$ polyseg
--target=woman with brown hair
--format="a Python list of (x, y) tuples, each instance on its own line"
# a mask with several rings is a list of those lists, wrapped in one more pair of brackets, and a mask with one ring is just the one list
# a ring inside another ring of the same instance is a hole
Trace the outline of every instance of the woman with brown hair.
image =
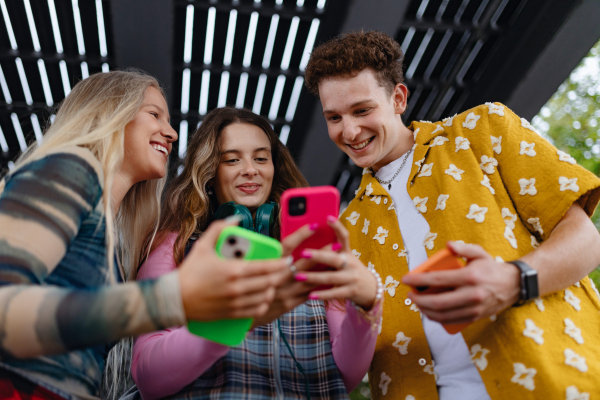
[[(366, 372), (373, 353), (376, 337), (370, 320), (362, 318), (354, 304), (377, 313), (380, 308), (376, 298), (378, 285), (373, 273), (354, 262), (342, 264), (343, 272), (355, 274), (348, 282), (336, 282), (336, 289), (352, 289), (345, 307), (335, 303), (326, 308), (322, 300), (308, 300), (314, 287), (295, 279), (291, 271), (287, 271), (284, 283), (277, 287), (275, 299), (266, 315), (254, 320), (254, 328), (239, 346), (231, 348), (190, 334), (184, 326), (138, 337), (133, 351), (132, 374), (144, 399), (154, 399), (174, 395), (170, 398), (206, 398), (217, 395), (226, 398), (286, 398), (345, 399), (348, 391), (355, 387)], [(164, 195), (164, 213), (149, 257), (139, 270), (138, 279), (154, 278), (173, 271), (184, 260), (186, 245), (201, 235), (219, 207), (229, 202), (246, 207), (253, 216), (269, 201), (278, 204), (284, 189), (308, 185), (287, 151), (265, 119), (246, 110), (227, 107), (214, 110), (208, 114), (190, 141), (181, 175), (174, 180)], [(345, 228), (337, 221), (331, 222), (340, 242), (314, 253), (322, 261), (340, 270), (338, 251), (347, 244)], [(316, 226), (305, 226), (282, 242), (285, 257), (315, 230)], [(296, 262), (296, 270), (301, 271), (310, 268), (312, 260), (305, 259)], [(278, 213), (270, 235), (279, 238)]]

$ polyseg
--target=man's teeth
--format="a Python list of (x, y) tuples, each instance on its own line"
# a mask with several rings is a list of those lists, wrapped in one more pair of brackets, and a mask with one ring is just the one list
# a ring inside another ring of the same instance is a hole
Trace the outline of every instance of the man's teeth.
[(152, 147), (157, 150), (162, 152), (166, 155), (168, 156), (168, 150), (163, 146), (161, 146), (156, 144), (152, 144)]
[(369, 144), (372, 139), (372, 138), (366, 140), (365, 141), (358, 144), (352, 145), (350, 145), (353, 149), (358, 150), (363, 148)]

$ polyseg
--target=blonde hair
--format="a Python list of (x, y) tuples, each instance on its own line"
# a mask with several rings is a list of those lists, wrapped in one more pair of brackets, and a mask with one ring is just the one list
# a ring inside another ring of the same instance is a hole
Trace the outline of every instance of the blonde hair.
[[(31, 162), (67, 147), (78, 146), (89, 149), (100, 162), (103, 172), (103, 211), (105, 215), (107, 256), (111, 283), (115, 283), (115, 246), (120, 257), (119, 272), (127, 280), (135, 280), (137, 269), (144, 255), (142, 247), (144, 238), (156, 231), (160, 213), (160, 196), (167, 178), (139, 182), (133, 185), (123, 199), (116, 216), (113, 212), (111, 191), (115, 175), (124, 157), (124, 138), (126, 125), (133, 120), (140, 109), (147, 89), (153, 87), (165, 95), (156, 79), (139, 70), (130, 70), (95, 74), (77, 84), (59, 106), (54, 122), (46, 128), (42, 143), (34, 143), (17, 159), (14, 171)], [(115, 399), (131, 381), (129, 368), (131, 343), (131, 338), (124, 338), (112, 349), (108, 356), (101, 389), (104, 395)], [(0, 182), (0, 193), (4, 190), (5, 180)]]
[[(156, 79), (139, 70), (127, 70), (95, 74), (77, 84), (59, 106), (54, 122), (48, 125), (41, 143), (34, 142), (17, 160), (13, 172), (29, 162), (39, 159), (58, 150), (72, 146), (79, 146), (89, 149), (100, 162), (103, 170), (103, 207), (106, 223), (106, 241), (109, 265), (113, 271), (115, 244), (118, 249), (121, 261), (118, 267), (122, 276), (128, 280), (134, 280), (137, 268), (143, 256), (142, 247), (143, 238), (155, 228), (159, 213), (160, 195), (167, 178), (139, 182), (132, 186), (122, 201), (117, 216), (113, 215), (111, 192), (113, 182), (116, 172), (124, 157), (124, 138), (126, 125), (134, 119), (142, 104), (147, 87), (154, 87), (165, 95)], [(4, 179), (0, 183), (0, 194), (4, 187)], [(114, 284), (114, 273), (110, 273), (111, 280)]]

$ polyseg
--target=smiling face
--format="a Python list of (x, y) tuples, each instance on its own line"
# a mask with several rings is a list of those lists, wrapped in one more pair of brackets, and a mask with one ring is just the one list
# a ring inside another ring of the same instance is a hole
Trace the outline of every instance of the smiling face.
[(379, 83), (374, 71), (368, 68), (355, 75), (342, 75), (328, 78), (319, 83), (319, 95), (323, 108), (323, 113), (326, 120), (330, 138), (340, 149), (348, 155), (355, 164), (361, 167), (372, 167), (375, 171), (398, 158), (412, 146), (412, 133), (404, 125), (400, 117), (406, 108), (407, 90), (403, 84), (397, 84), (391, 94), (383, 87)]
[(124, 145), (125, 149), (123, 162), (120, 170), (120, 174), (130, 180), (132, 184), (146, 180), (165, 177), (167, 160), (172, 148), (172, 144), (178, 136), (169, 123), (170, 118), (166, 102), (160, 91), (153, 87), (148, 87), (145, 93), (142, 105), (140, 109), (133, 120), (126, 125), (125, 132)]
[(266, 133), (260, 128), (254, 125), (246, 123), (234, 123), (225, 127), (220, 135), (221, 145), (221, 152), (220, 161), (214, 181), (215, 192), (219, 205), (231, 201), (245, 206), (252, 212), (267, 201), (272, 187), (274, 172), (274, 166), (272, 158), (270, 141)]

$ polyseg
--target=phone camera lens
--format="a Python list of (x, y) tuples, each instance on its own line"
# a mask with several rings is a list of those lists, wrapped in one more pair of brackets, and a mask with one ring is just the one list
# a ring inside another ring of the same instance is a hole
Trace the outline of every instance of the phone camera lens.
[(294, 197), (289, 200), (289, 215), (292, 216), (298, 216), (303, 215), (305, 214), (307, 205), (306, 204), (306, 198), (301, 196), (297, 197)]
[(236, 243), (237, 242), (235, 237), (229, 237), (227, 242), (228, 242), (229, 245), (235, 245)]
[(243, 255), (242, 251), (238, 250), (234, 253), (235, 258), (242, 258), (243, 256)]

